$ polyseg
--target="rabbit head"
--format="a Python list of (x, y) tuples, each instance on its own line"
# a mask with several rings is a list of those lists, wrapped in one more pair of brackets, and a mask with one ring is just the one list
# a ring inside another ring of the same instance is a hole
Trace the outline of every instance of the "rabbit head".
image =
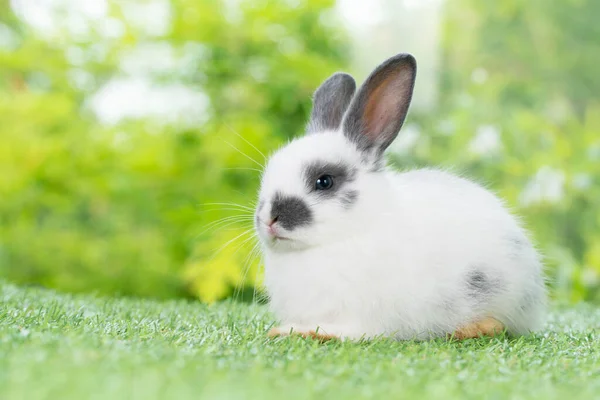
[(255, 218), (256, 228), (264, 245), (274, 251), (290, 251), (321, 245), (352, 235), (368, 217), (368, 213), (385, 206), (384, 192), (385, 175), (381, 173), (384, 165), (384, 152), (396, 137), (405, 119), (411, 100), (416, 74), (416, 61), (410, 54), (400, 54), (387, 60), (374, 70), (355, 95), (355, 80), (345, 73), (335, 73), (321, 85), (314, 94), (312, 111), (306, 135), (294, 140), (272, 155), (264, 171)]

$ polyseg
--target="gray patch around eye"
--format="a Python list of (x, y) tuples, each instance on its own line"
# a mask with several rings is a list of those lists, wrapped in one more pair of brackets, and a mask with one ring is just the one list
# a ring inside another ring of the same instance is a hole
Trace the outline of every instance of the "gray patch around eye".
[(356, 190), (349, 190), (341, 193), (339, 197), (342, 204), (344, 208), (348, 209), (352, 207), (357, 200), (358, 198), (359, 192)]
[(502, 282), (498, 279), (492, 278), (478, 269), (474, 268), (471, 272), (469, 272), (466, 279), (467, 291), (467, 295), (472, 298), (479, 299), (484, 299), (502, 290)]
[(335, 196), (345, 183), (354, 181), (357, 173), (357, 169), (349, 165), (339, 162), (314, 161), (304, 167), (304, 177), (306, 186), (309, 192), (315, 191), (315, 183), (318, 178), (323, 175), (330, 175), (333, 177), (334, 181), (333, 187), (329, 190), (319, 191), (319, 196), (331, 198)]
[(313, 214), (305, 201), (298, 197), (292, 196), (286, 196), (280, 193), (276, 193), (272, 201), (271, 212), (271, 218), (276, 220), (285, 229), (290, 231), (299, 227), (310, 225), (313, 220)]

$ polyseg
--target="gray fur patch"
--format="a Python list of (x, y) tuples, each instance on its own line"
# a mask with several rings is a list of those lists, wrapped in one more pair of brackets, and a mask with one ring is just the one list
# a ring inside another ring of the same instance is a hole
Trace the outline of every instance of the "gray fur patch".
[(356, 177), (357, 171), (355, 167), (339, 162), (335, 163), (323, 161), (314, 161), (304, 167), (304, 177), (306, 186), (309, 192), (315, 191), (316, 180), (321, 176), (326, 175), (332, 175), (334, 182), (331, 189), (319, 192), (319, 196), (333, 197), (336, 195), (345, 183), (354, 181)]
[(476, 268), (468, 273), (466, 281), (467, 287), (467, 293), (469, 297), (476, 298), (486, 298), (502, 290), (502, 284), (499, 279), (491, 278), (483, 272)]
[(354, 80), (350, 75), (343, 73), (335, 73), (322, 84), (316, 91), (313, 97), (313, 107), (310, 119), (306, 129), (308, 133), (320, 132), (326, 130), (338, 130), (345, 112), (349, 105), (356, 89), (356, 84)]
[(522, 238), (515, 236), (511, 236), (510, 238), (509, 236), (509, 241), (512, 243), (514, 247), (520, 248), (524, 246), (524, 241)]
[(313, 220), (313, 214), (309, 207), (301, 198), (293, 196), (286, 196), (280, 193), (276, 193), (272, 201), (271, 212), (271, 218), (276, 220), (283, 228), (289, 231), (299, 227), (310, 225)]
[(510, 248), (509, 252), (509, 256), (513, 259), (517, 259), (521, 258), (528, 244), (527, 240), (520, 236), (515, 235), (511, 235), (506, 237), (506, 239)]
[(352, 207), (357, 200), (358, 198), (359, 192), (356, 190), (349, 190), (341, 193), (339, 199), (340, 197), (340, 201), (344, 207), (344, 208), (348, 209)]

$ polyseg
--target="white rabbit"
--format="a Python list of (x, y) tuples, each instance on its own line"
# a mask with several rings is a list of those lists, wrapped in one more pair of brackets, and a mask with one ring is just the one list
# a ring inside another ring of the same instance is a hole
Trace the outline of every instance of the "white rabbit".
[(543, 321), (546, 299), (541, 260), (524, 230), (496, 196), (475, 183), (439, 170), (423, 169), (400, 173), (385, 168), (384, 152), (396, 137), (405, 119), (411, 100), (416, 73), (416, 60), (409, 54), (399, 54), (378, 66), (354, 96), (356, 86), (352, 76), (335, 73), (315, 92), (313, 109), (306, 135), (291, 142), (271, 156), (264, 173), (254, 222), (264, 250), (265, 280), (271, 308), (282, 324), (271, 331), (271, 335), (297, 334), (325, 339), (333, 337), (355, 339), (385, 336), (400, 339), (425, 339), (450, 335), (461, 339), (505, 332), (517, 336), (538, 329)]

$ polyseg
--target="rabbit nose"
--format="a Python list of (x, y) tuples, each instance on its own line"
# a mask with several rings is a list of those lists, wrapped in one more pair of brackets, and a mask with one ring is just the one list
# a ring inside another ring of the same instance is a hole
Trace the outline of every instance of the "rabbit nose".
[(273, 217), (269, 223), (268, 224), (267, 223), (268, 227), (272, 227), (278, 220), (279, 218), (278, 214), (277, 216)]

